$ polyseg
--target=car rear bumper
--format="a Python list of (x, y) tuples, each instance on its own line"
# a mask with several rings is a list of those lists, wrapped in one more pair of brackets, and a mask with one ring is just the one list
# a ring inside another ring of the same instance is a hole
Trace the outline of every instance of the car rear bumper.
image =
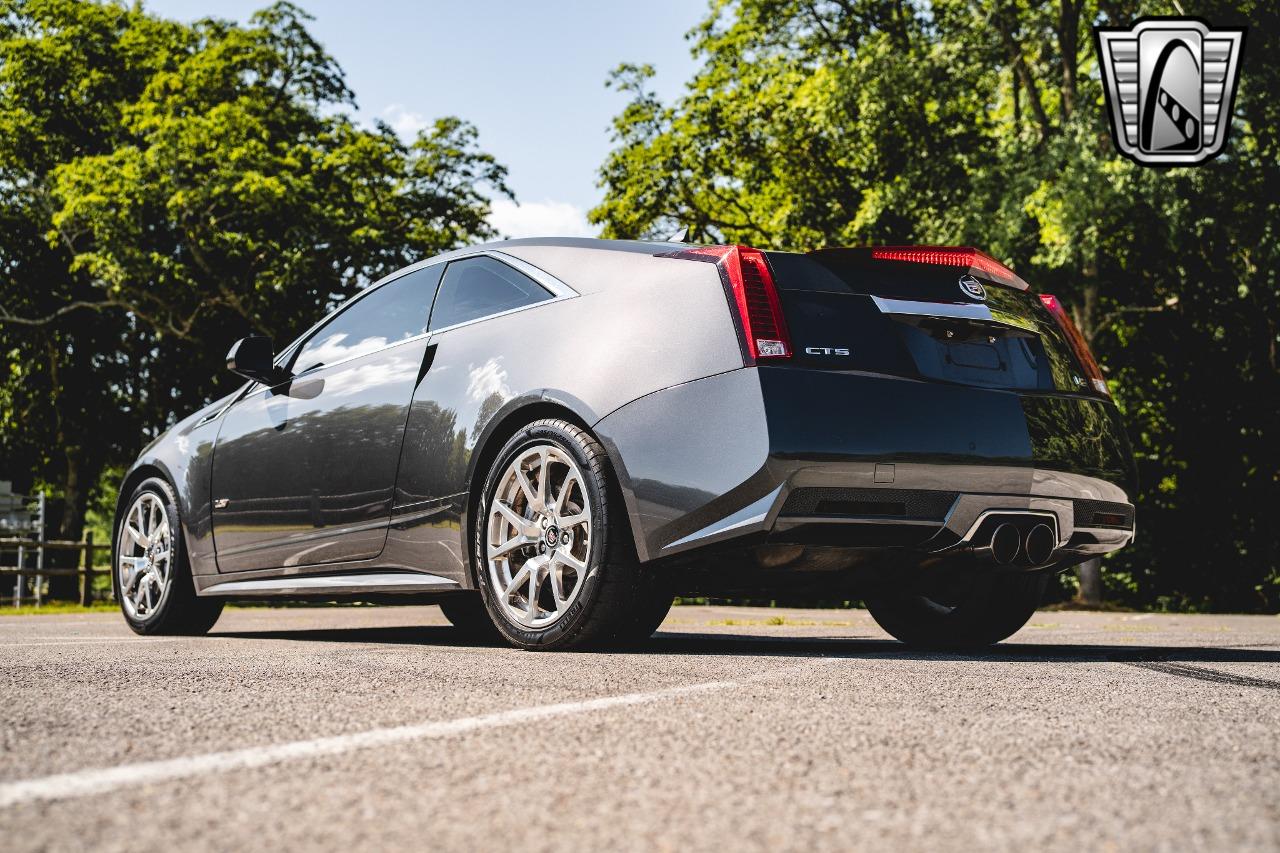
[[(768, 541), (855, 547), (893, 546), (914, 548), (928, 554), (986, 547), (978, 529), (988, 517), (1041, 518), (1055, 529), (1059, 558), (1070, 555), (1089, 556), (1104, 554), (1129, 544), (1134, 537), (1133, 506), (1125, 502), (1075, 497), (1055, 493), (1063, 490), (1056, 487), (1048, 493), (967, 492), (881, 488), (872, 490), (797, 486), (805, 477), (789, 482), (787, 493), (768, 527)], [(1066, 490), (1079, 494), (1095, 491), (1095, 484), (1081, 479)], [(963, 472), (955, 472), (957, 480), (963, 480)]]
[(596, 427), (617, 465), (641, 560), (668, 558), (730, 543), (788, 542), (856, 548), (908, 548), (927, 555), (973, 548), (975, 530), (992, 514), (1023, 513), (1051, 520), (1059, 541), (1054, 561), (1064, 565), (1123, 547), (1134, 537), (1133, 497), (1136, 478), (1130, 448), (1114, 404), (1080, 396), (1017, 393), (856, 373), (760, 366), (718, 375), (649, 395), (604, 418)]

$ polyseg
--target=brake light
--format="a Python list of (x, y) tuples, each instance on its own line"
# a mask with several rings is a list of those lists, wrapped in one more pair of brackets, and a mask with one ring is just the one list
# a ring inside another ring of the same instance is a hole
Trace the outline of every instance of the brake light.
[(776, 287), (765, 257), (761, 250), (741, 245), (693, 247), (659, 255), (665, 257), (716, 262), (732, 306), (736, 311), (746, 349), (753, 360), (790, 358), (793, 351)]
[(1080, 332), (1057, 298), (1050, 294), (1041, 294), (1039, 298), (1045, 307), (1054, 317), (1081, 365), (1092, 387), (1097, 391), (1107, 396), (1111, 396), (1106, 380)]
[(872, 248), (872, 259), (959, 267), (983, 275), (1002, 284), (1026, 290), (1029, 286), (1006, 266), (980, 250), (970, 247), (936, 246), (884, 246)]

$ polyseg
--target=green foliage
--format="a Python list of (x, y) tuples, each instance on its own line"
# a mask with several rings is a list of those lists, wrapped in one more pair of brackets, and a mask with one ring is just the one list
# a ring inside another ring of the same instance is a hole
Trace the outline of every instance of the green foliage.
[(1214, 23), (1250, 26), (1228, 153), (1203, 167), (1146, 169), (1119, 157), (1110, 139), (1090, 28), (1096, 24), (1126, 24), (1140, 15), (1180, 13), (1164, 3), (1004, 0), (715, 0), (707, 19), (689, 35), (701, 66), (678, 101), (664, 105), (647, 87), (652, 68), (623, 64), (610, 81), (631, 100), (614, 121), (614, 148), (599, 172), (606, 198), (590, 215), (612, 237), (656, 236), (689, 225), (691, 238), (800, 250), (829, 246), (910, 242), (979, 245), (1009, 263), (1038, 289), (1061, 296), (1102, 362), (1131, 430), (1141, 473), (1137, 543), (1107, 561), (1110, 592), (1127, 603), (1161, 609), (1280, 609), (1280, 534), (1270, 521), (1280, 503), (1280, 247), (1280, 63), (1280, 8), (1261, 0), (1208, 4), (1194, 10)]
[(287, 341), (333, 304), (382, 275), (419, 258), (489, 235), (487, 191), (507, 194), (504, 168), (477, 148), (475, 128), (456, 118), (444, 118), (406, 144), (386, 126), (363, 127), (349, 116), (353, 101), (341, 69), (307, 31), (307, 15), (288, 2), (275, 3), (242, 25), (211, 18), (189, 25), (157, 18), (135, 5), (64, 0), (0, 0), (0, 345), (8, 359), (0, 384), (0, 472), (52, 485), (68, 497), (63, 536), (79, 536), (87, 501), (105, 465), (129, 461), (144, 435), (156, 433), (234, 381), (220, 368), (230, 342), (252, 329)]

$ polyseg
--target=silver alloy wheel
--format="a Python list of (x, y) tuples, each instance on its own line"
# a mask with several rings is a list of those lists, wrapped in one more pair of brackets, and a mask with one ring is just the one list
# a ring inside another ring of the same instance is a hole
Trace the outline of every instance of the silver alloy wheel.
[(161, 498), (153, 492), (145, 492), (136, 498), (121, 524), (117, 569), (121, 602), (126, 614), (132, 619), (143, 621), (153, 616), (167, 596), (172, 576), (172, 530), (167, 510)]
[(488, 512), (486, 538), (489, 580), (502, 610), (511, 620), (527, 628), (542, 629), (558, 621), (580, 594), (587, 579), (592, 530), (592, 511), (583, 475), (575, 461), (561, 449), (551, 444), (539, 444), (521, 451), (501, 475)]

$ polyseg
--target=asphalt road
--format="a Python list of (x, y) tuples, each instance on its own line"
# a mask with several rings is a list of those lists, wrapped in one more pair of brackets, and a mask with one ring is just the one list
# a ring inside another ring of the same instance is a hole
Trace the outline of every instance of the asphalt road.
[(458, 849), (538, 850), (687, 849), (1280, 849), (1280, 617), (1040, 613), (1020, 634), (988, 655), (917, 654), (889, 641), (864, 612), (677, 607), (655, 640), (636, 653), (539, 654), (459, 643), (435, 607), (228, 610), (211, 637), (192, 639), (136, 639), (113, 614), (0, 618), (0, 845), (6, 850)]

